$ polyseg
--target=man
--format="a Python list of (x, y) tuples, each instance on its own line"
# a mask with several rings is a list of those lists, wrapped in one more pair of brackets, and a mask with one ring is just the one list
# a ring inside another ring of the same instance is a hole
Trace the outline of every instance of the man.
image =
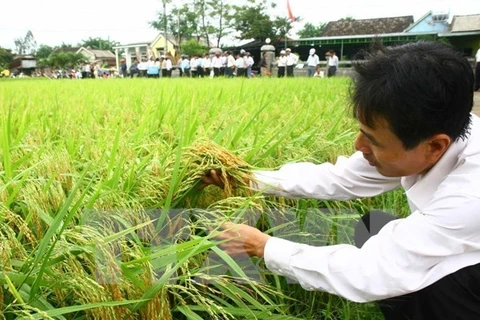
[(480, 91), (480, 48), (479, 48), (475, 56), (475, 91)]
[(317, 66), (319, 63), (320, 62), (319, 59), (318, 55), (316, 55), (316, 51), (313, 47), (309, 52), (309, 56), (307, 60), (307, 73), (308, 77), (313, 77), (313, 76), (315, 73)]
[(277, 65), (278, 67), (278, 75), (277, 73), (278, 78), (283, 78), (285, 75), (285, 70), (287, 61), (286, 52), (285, 50), (281, 50), (280, 55), (278, 59)]
[(287, 77), (294, 77), (294, 68), (295, 66), (298, 62), (298, 57), (292, 53), (290, 48), (287, 48), (286, 51), (286, 59), (287, 57), (286, 63), (286, 67)]
[(246, 52), (245, 60), (246, 68), (246, 72), (245, 76), (248, 78), (251, 78), (252, 76), (252, 68), (254, 64), (254, 60), (250, 53), (251, 52)]
[[(356, 76), (352, 93), (354, 117), (358, 120), (360, 130), (355, 142), (356, 152), (349, 159), (341, 157), (335, 165), (327, 163), (318, 165), (307, 163), (288, 164), (276, 171), (256, 171), (254, 188), (269, 194), (294, 198), (308, 198), (343, 200), (374, 196), (401, 187), (405, 188), (411, 213), (407, 218), (388, 221), (377, 234), (369, 228), (375, 215), (362, 219), (370, 222), (365, 226), (371, 233), (356, 246), (342, 245), (316, 247), (300, 244), (269, 236), (250, 226), (238, 224), (227, 224), (218, 236), (220, 240), (231, 239), (221, 246), (231, 255), (247, 252), (251, 256), (264, 257), (266, 265), (271, 271), (298, 281), (305, 289), (326, 291), (359, 302), (377, 301), (386, 319), (480, 319), (480, 142), (480, 119), (470, 113), (473, 105), (473, 73), (469, 62), (449, 47), (433, 42), (419, 42), (392, 48), (379, 48), (362, 63), (355, 64)], [(221, 186), (222, 181), (213, 169), (203, 180)]]
[(229, 78), (233, 77), (234, 76), (235, 66), (235, 59), (232, 54), (231, 52), (227, 51), (226, 54), (227, 59), (226, 62), (225, 76)]
[(220, 52), (216, 52), (214, 55), (214, 57), (212, 59), (212, 65), (214, 72), (214, 77), (218, 77), (223, 73), (221, 73), (223, 65), (222, 56), (221, 58)]
[(327, 74), (328, 77), (332, 77), (336, 75), (337, 69), (339, 64), (339, 60), (334, 50), (329, 50), (329, 57), (327, 62), (328, 68)]

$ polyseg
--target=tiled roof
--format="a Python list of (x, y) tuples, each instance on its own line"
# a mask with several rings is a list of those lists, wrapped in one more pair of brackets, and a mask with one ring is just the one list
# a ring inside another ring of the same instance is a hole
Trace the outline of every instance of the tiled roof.
[(110, 51), (106, 50), (86, 49), (89, 51), (93, 53), (97, 59), (102, 58), (115, 58), (115, 54)]
[(404, 16), (402, 17), (380, 18), (372, 19), (350, 20), (341, 20), (328, 23), (322, 35), (323, 36), (335, 36), (358, 35), (394, 33), (402, 32), (410, 26), (413, 22), (413, 16)]
[(463, 32), (476, 31), (480, 31), (480, 14), (476, 14), (474, 15), (473, 15), (454, 16), (452, 23), (452, 27), (451, 32)]

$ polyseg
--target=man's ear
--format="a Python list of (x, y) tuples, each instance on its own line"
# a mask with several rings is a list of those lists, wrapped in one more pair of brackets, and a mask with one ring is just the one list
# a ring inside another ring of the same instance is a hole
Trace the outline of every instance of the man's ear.
[(436, 163), (443, 155), (452, 143), (452, 138), (445, 134), (436, 134), (429, 138), (427, 142), (427, 146), (426, 155), (428, 160), (432, 163)]

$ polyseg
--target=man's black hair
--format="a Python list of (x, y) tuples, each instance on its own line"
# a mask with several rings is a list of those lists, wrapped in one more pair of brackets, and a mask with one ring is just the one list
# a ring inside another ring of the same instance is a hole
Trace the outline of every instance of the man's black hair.
[(468, 61), (453, 49), (443, 44), (436, 42), (417, 42), (394, 47), (385, 47), (378, 45), (372, 47), (372, 52), (365, 55), (366, 61), (355, 61), (354, 66), (356, 74), (351, 94), (354, 116), (362, 123), (374, 129), (376, 119), (383, 119), (388, 122), (392, 131), (402, 142), (406, 149), (411, 149), (432, 135), (441, 133), (446, 134), (454, 140), (466, 138), (469, 132), (470, 115), (473, 105), (473, 87), (474, 79), (473, 70)]

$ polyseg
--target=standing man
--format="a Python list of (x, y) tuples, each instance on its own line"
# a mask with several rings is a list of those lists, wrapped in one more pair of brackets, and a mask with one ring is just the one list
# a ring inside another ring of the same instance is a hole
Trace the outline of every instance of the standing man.
[(246, 76), (247, 78), (251, 78), (252, 74), (252, 68), (254, 64), (254, 60), (250, 53), (251, 52), (246, 52), (245, 63), (246, 61)]
[(476, 54), (475, 59), (475, 91), (480, 91), (480, 48), (479, 48)]
[[(359, 132), (354, 144), (357, 151), (350, 158), (340, 157), (336, 164), (293, 163), (285, 165), (276, 171), (255, 171), (255, 181), (251, 187), (269, 194), (293, 198), (307, 198), (344, 200), (375, 196), (399, 188), (404, 188), (411, 212), (408, 217), (400, 219), (383, 219), (373, 212), (364, 217), (356, 230), (355, 245), (343, 244), (317, 247), (296, 243), (271, 236), (247, 225), (230, 223), (223, 226), (224, 231), (217, 236), (226, 252), (232, 255), (246, 253), (252, 256), (264, 257), (266, 266), (273, 272), (297, 280), (305, 290), (325, 291), (358, 302), (377, 301), (386, 319), (456, 319), (461, 320), (480, 319), (480, 142), (480, 118), (472, 114), (474, 77), (470, 63), (452, 48), (436, 42), (417, 42), (389, 48), (378, 48), (361, 63), (353, 64), (356, 72), (351, 93), (353, 114), (359, 125)], [(214, 169), (202, 181), (221, 186), (223, 181)], [(381, 221), (384, 226), (376, 226)]]
[(218, 77), (221, 75), (222, 65), (223, 65), (222, 58), (220, 52), (216, 52), (214, 55), (214, 57), (212, 59), (212, 65), (214, 72), (214, 77)]
[(230, 78), (234, 76), (235, 66), (235, 59), (232, 54), (231, 52), (227, 51), (226, 54), (226, 63), (225, 76)]
[(278, 78), (282, 78), (285, 77), (285, 72), (287, 61), (286, 52), (285, 50), (281, 50), (280, 55), (278, 59), (277, 65), (278, 67)]
[(286, 65), (287, 77), (294, 77), (294, 68), (295, 66), (298, 62), (298, 58), (296, 55), (292, 53), (290, 48), (287, 48), (286, 51)]
[(329, 50), (329, 58), (327, 63), (328, 65), (328, 77), (332, 77), (336, 75), (337, 69), (339, 64), (339, 60), (334, 50)]
[(313, 76), (320, 61), (318, 55), (315, 54), (316, 51), (313, 47), (311, 50), (310, 48), (309, 56), (307, 60), (307, 66), (308, 64), (307, 71), (308, 77), (313, 77)]

